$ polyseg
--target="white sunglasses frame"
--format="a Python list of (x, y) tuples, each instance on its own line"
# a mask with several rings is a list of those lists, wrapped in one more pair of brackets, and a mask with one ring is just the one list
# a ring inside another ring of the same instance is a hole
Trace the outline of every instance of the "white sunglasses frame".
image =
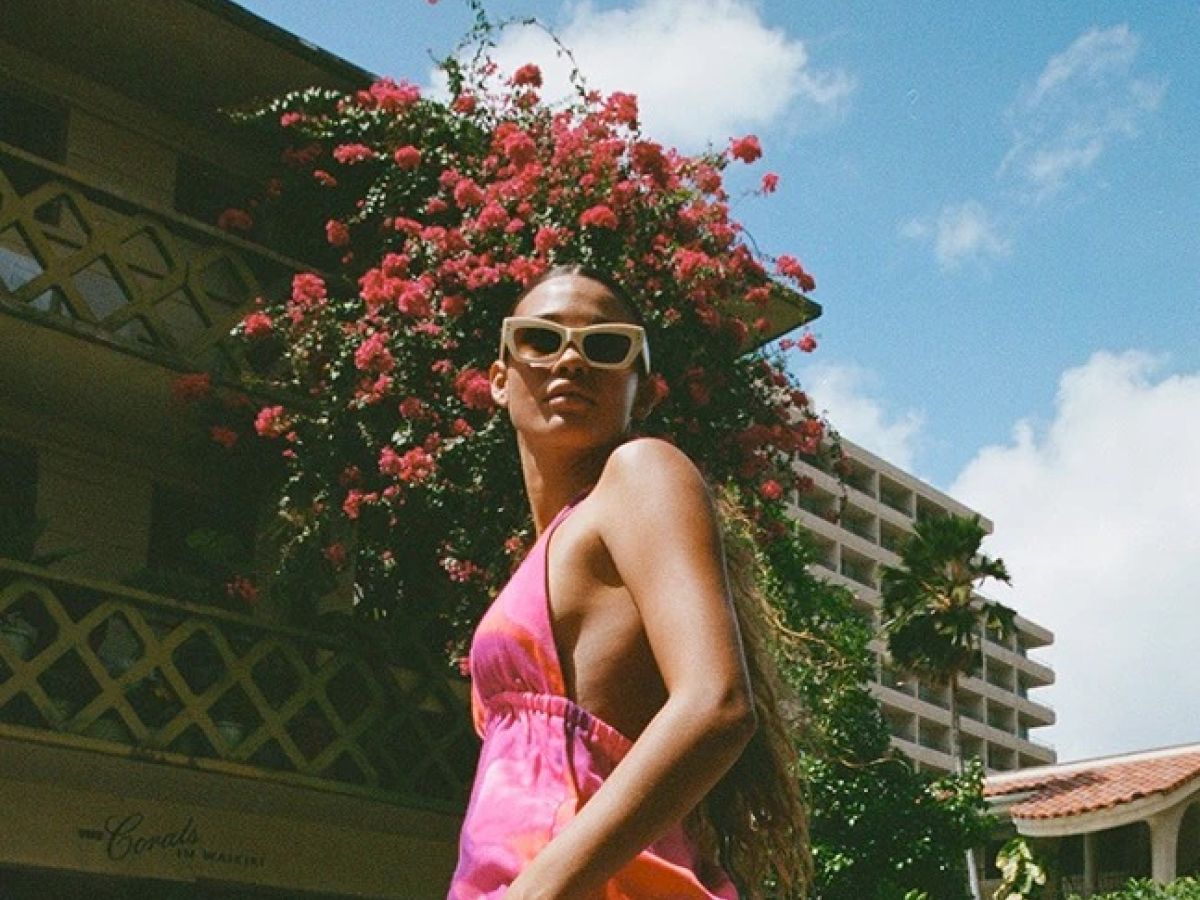
[[(514, 358), (527, 365), (538, 367), (549, 367), (555, 364), (569, 345), (574, 344), (580, 355), (591, 367), (599, 369), (620, 369), (629, 366), (638, 355), (642, 357), (646, 373), (650, 372), (650, 353), (644, 327), (629, 323), (611, 322), (579, 327), (568, 327), (550, 319), (516, 316), (503, 318), (500, 339), (499, 355), (503, 360), (505, 349)], [(518, 354), (515, 342), (515, 330), (522, 326), (546, 328), (559, 334), (564, 340), (557, 354), (542, 360), (531, 361)], [(620, 334), (631, 338), (630, 352), (618, 363), (595, 362), (585, 351), (583, 341), (590, 334), (596, 333)]]

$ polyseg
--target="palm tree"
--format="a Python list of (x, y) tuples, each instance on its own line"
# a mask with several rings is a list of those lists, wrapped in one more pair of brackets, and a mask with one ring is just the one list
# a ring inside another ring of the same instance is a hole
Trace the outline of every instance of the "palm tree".
[[(980, 634), (985, 628), (1005, 637), (1013, 631), (1014, 609), (978, 596), (975, 590), (988, 579), (1010, 582), (1003, 560), (989, 558), (978, 551), (986, 532), (977, 516), (969, 519), (955, 514), (918, 519), (914, 532), (900, 549), (901, 565), (882, 568), (882, 592), (884, 624), (889, 653), (897, 666), (935, 685), (949, 688), (950, 752), (957, 774), (963, 772), (958, 694), (960, 678), (974, 670), (980, 657)], [(979, 897), (978, 875), (974, 855), (968, 851), (967, 862), (972, 896)]]

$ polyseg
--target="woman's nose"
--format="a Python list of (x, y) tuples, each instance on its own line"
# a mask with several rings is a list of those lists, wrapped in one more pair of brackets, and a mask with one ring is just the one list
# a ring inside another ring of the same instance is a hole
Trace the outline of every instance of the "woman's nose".
[(576, 345), (574, 341), (570, 341), (564, 347), (552, 367), (553, 370), (568, 371), (579, 371), (587, 366), (587, 362), (581, 351)]

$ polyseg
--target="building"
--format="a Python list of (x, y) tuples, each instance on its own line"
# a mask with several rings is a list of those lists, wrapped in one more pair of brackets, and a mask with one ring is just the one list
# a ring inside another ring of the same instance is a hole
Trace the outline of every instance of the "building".
[(1131, 877), (1150, 878), (1165, 884), (1179, 877), (1200, 875), (1200, 743), (990, 775), (985, 782), (985, 794), (994, 812), (1009, 822), (1013, 830), (1026, 837), (1053, 874), (1048, 896), (1090, 895), (1120, 889)]
[[(919, 517), (950, 513), (969, 517), (975, 513), (950, 497), (847, 440), (841, 441), (852, 466), (842, 485), (834, 475), (806, 466), (815, 488), (801, 495), (795, 513), (815, 541), (819, 555), (817, 570), (822, 577), (854, 591), (863, 612), (879, 625), (881, 566), (899, 564), (898, 549)], [(1055, 751), (1033, 739), (1030, 730), (1054, 723), (1054, 713), (1048, 706), (1030, 697), (1030, 691), (1054, 683), (1054, 672), (1029, 652), (1052, 644), (1052, 633), (1018, 614), (1015, 633), (1002, 641), (995, 635), (981, 635), (982, 669), (962, 680), (959, 694), (964, 756), (980, 758), (988, 771), (1003, 771), (1054, 762)], [(948, 692), (904, 676), (888, 665), (883, 641), (876, 641), (877, 675), (871, 689), (881, 702), (895, 745), (923, 767), (943, 772), (954, 769), (949, 750)]]
[[(475, 753), (461, 685), (427, 671), (367, 659), (346, 640), (276, 624), (261, 608), (254, 616), (192, 602), (186, 579), (197, 559), (185, 536), (203, 525), (252, 535), (258, 514), (251, 484), (232, 492), (200, 459), (172, 408), (171, 385), (178, 374), (215, 364), (237, 367), (223, 338), (257, 295), (279, 292), (302, 262), (212, 227), (217, 215), (275, 163), (274, 153), (223, 120), (219, 108), (315, 83), (346, 90), (367, 84), (371, 76), (222, 0), (5, 1), (0, 16), (0, 517), (0, 764), (0, 893), (6, 900), (92, 898), (442, 897), (455, 858), (458, 823)], [(39, 555), (78, 548), (50, 568)]]

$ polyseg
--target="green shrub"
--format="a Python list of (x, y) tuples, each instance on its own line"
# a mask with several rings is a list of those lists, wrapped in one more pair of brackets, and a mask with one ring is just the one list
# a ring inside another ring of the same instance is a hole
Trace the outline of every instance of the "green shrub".
[[(1131, 879), (1122, 890), (1101, 895), (1093, 895), (1092, 900), (1200, 900), (1200, 879), (1193, 877), (1185, 877), (1164, 885), (1159, 885), (1148, 879)], [(1080, 900), (1077, 894), (1068, 900)]]

